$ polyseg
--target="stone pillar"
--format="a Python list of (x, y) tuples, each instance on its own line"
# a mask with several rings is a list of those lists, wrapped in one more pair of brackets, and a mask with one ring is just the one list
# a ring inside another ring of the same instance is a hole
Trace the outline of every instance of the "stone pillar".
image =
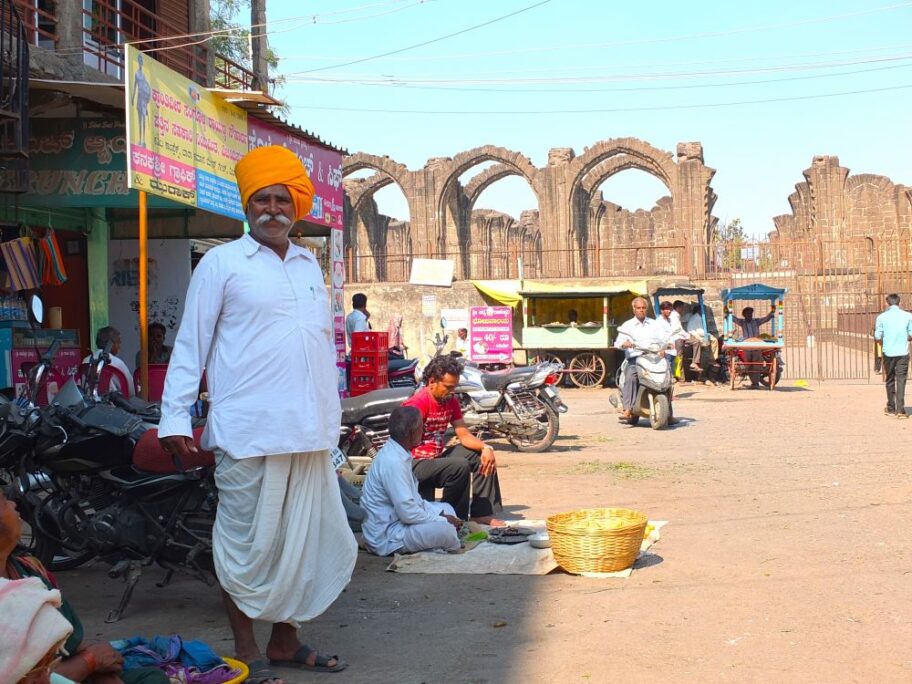
[(839, 165), (838, 156), (823, 155), (814, 157), (810, 168), (806, 169), (803, 173), (811, 189), (810, 194), (813, 204), (811, 211), (813, 230), (817, 236), (826, 239), (832, 239), (840, 237), (844, 234), (846, 225), (845, 185), (849, 170)]
[(685, 243), (685, 255), (684, 264), (679, 266), (677, 270), (685, 270), (691, 278), (704, 278), (708, 267), (711, 220), (710, 212), (713, 193), (709, 185), (715, 170), (704, 165), (702, 144), (698, 142), (686, 142), (677, 144), (677, 167), (678, 177), (673, 190), (676, 225)]

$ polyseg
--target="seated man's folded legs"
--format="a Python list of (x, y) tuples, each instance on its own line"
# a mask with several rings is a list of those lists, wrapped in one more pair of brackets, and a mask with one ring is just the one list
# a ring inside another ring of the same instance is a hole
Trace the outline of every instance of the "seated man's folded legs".
[(632, 411), (635, 403), (638, 389), (638, 376), (635, 361), (631, 360), (627, 367), (622, 389), (621, 393), (623, 406), (625, 410)]
[[(415, 553), (420, 551), (441, 549), (445, 551), (455, 551), (461, 549), (461, 545), (456, 527), (442, 517), (440, 521), (436, 521), (405, 526), (403, 537), (403, 545), (402, 550), (407, 553)], [(453, 507), (445, 503), (432, 504), (448, 515), (456, 515)]]

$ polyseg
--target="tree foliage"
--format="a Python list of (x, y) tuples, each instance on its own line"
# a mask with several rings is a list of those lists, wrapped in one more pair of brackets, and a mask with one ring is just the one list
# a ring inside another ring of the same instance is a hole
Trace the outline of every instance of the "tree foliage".
[(727, 269), (739, 269), (742, 264), (742, 250), (748, 239), (739, 217), (730, 221), (721, 223), (716, 228), (713, 241), (719, 265)]
[[(249, 15), (250, 5), (249, 0), (211, 0), (210, 9), (211, 30), (215, 32), (209, 42), (211, 49), (218, 55), (223, 56), (239, 64), (247, 69), (252, 70), (251, 51), (251, 31), (249, 27)], [(267, 46), (266, 58), (270, 73), (270, 82), (273, 90), (283, 82), (282, 78), (275, 76), (280, 58), (272, 48)], [(243, 11), (247, 12), (248, 21), (246, 26), (238, 21)], [(258, 27), (254, 31), (258, 34), (265, 31), (267, 27)]]

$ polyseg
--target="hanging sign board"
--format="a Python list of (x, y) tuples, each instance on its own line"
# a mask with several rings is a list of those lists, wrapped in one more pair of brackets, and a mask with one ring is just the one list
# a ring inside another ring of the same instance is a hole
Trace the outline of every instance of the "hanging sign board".
[(240, 220), (244, 217), (234, 171), (235, 164), (248, 150), (247, 113), (213, 95), (205, 88), (158, 63), (152, 57), (126, 45), (127, 174), (129, 187), (181, 203)]

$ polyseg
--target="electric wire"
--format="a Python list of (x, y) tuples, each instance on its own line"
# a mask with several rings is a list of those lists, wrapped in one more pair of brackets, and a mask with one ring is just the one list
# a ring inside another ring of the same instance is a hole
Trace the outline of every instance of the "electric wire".
[(315, 111), (351, 112), (367, 114), (456, 115), (461, 116), (478, 115), (491, 116), (504, 115), (513, 116), (624, 113), (718, 108), (760, 104), (801, 101), (904, 90), (912, 88), (912, 83), (878, 88), (818, 94), (724, 102), (607, 108), (548, 110), (424, 110), (351, 108), (314, 106), (305, 104), (287, 103), (291, 107)]

